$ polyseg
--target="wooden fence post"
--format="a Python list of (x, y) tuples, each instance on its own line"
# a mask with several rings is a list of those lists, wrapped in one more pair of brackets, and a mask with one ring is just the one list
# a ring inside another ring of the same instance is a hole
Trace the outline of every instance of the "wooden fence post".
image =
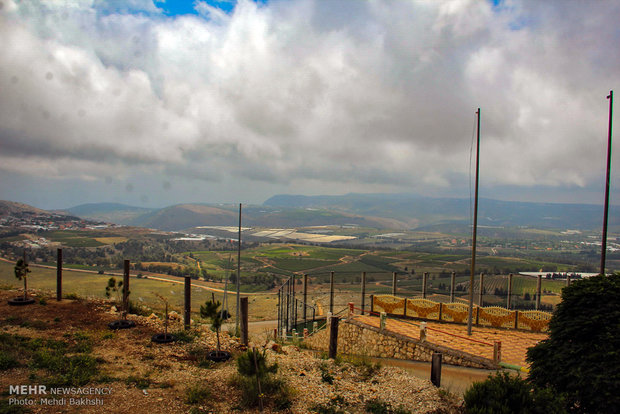
[(332, 270), (330, 273), (330, 295), (329, 310), (333, 315), (334, 297), (334, 273)]
[(370, 296), (370, 312), (373, 313), (374, 313), (374, 296), (372, 293)]
[(330, 326), (329, 349), (329, 358), (333, 359), (336, 358), (337, 354), (338, 327), (339, 318), (337, 317), (332, 317), (331, 320)]
[(366, 272), (362, 272), (361, 283), (361, 314), (364, 315), (365, 307), (365, 298), (366, 278)]
[(392, 295), (395, 296), (396, 296), (397, 288), (397, 274), (398, 273), (394, 272), (392, 274)]
[(185, 330), (189, 330), (191, 323), (191, 276), (185, 276), (184, 281), (184, 326)]
[(62, 253), (62, 249), (58, 247), (57, 252), (57, 301), (61, 301), (62, 299), (62, 267), (63, 265), (62, 260), (63, 262)]
[(423, 298), (425, 299), (427, 295), (427, 290), (428, 272), (424, 272), (423, 275), (423, 283), (422, 290)]
[(432, 356), (431, 375), (431, 380), (432, 384), (436, 387), (440, 387), (441, 381), (442, 358), (442, 354), (438, 352), (434, 352)]
[(566, 279), (566, 286), (570, 286), (571, 282), (571, 276), (567, 274)]
[(453, 303), (455, 299), (455, 288), (456, 278), (456, 274), (457, 273), (453, 272), (451, 274), (451, 281), (450, 298), (450, 302)]
[(249, 335), (248, 336), (249, 331), (248, 316), (248, 297), (241, 297), (240, 300), (241, 325), (241, 343), (246, 346), (248, 345)]

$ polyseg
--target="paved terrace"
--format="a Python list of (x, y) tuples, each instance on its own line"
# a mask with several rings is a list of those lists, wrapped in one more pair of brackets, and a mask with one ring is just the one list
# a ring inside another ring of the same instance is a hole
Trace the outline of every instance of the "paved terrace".
[[(428, 342), (493, 360), (493, 341), (501, 341), (501, 361), (510, 364), (526, 368), (530, 366), (526, 361), (526, 352), (528, 348), (533, 346), (549, 336), (545, 333), (539, 333), (487, 327), (472, 327), (472, 335), (468, 337), (466, 325), (427, 321), (427, 338)], [(419, 321), (400, 320), (389, 318), (386, 322), (386, 330), (419, 340)], [(379, 328), (379, 317), (364, 315), (355, 315), (354, 318), (359, 322)], [(471, 341), (465, 338), (470, 338), (478, 342)], [(491, 344), (490, 346), (479, 342)]]

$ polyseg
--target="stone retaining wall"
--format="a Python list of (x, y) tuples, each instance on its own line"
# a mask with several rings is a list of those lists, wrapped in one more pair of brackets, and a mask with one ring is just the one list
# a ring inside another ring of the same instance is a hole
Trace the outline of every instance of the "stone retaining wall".
[[(491, 360), (423, 341), (418, 340), (385, 330), (381, 332), (379, 328), (362, 323), (353, 319), (340, 320), (338, 338), (338, 354), (362, 355), (387, 358), (422, 361), (431, 361), (433, 352), (442, 352), (443, 363), (453, 365), (489, 369), (497, 369), (498, 365)], [(305, 339), (304, 344), (313, 349), (327, 351), (329, 346), (329, 329), (325, 329)]]

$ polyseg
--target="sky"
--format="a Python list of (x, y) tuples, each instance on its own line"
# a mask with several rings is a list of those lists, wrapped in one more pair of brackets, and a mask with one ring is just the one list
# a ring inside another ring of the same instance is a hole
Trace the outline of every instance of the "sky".
[[(91, 202), (114, 202), (147, 207), (161, 207), (181, 203), (261, 203), (274, 194), (412, 193), (430, 196), (469, 197), (471, 192), (476, 110), (481, 107), (480, 196), (506, 200), (588, 203), (603, 203), (610, 91), (620, 85), (620, 2), (612, 0), (289, 0), (158, 1), (144, 0), (0, 0), (0, 199), (23, 202), (42, 208), (64, 208)], [(620, 205), (620, 151), (616, 145), (612, 160), (611, 201)]]

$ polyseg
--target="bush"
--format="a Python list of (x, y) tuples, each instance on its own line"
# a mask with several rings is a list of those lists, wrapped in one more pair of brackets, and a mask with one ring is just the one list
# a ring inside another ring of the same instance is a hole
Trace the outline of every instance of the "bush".
[(211, 398), (211, 393), (210, 389), (205, 386), (206, 385), (197, 384), (187, 388), (185, 392), (185, 404), (203, 404)]
[(512, 376), (506, 372), (500, 372), (488, 377), (484, 382), (476, 382), (464, 393), (465, 411), (469, 414), (536, 414), (540, 413), (557, 414), (564, 412), (561, 401), (553, 397), (548, 390), (540, 391), (533, 391), (531, 385), (525, 380), (517, 376)]
[[(241, 353), (237, 359), (237, 368), (239, 375), (236, 381), (242, 392), (241, 403), (242, 407), (255, 407), (259, 405), (261, 395), (274, 405), (276, 409), (281, 410), (289, 408), (291, 404), (291, 392), (282, 378), (275, 377), (278, 368), (277, 364), (268, 365), (266, 357), (266, 352), (259, 353), (254, 349)], [(260, 393), (259, 390), (258, 382), (260, 382)], [(268, 402), (264, 400), (263, 403)]]
[(2, 371), (10, 369), (19, 366), (19, 363), (16, 358), (12, 355), (6, 352), (0, 350), (0, 371)]
[(620, 394), (617, 389), (620, 382), (620, 331), (618, 324), (620, 317), (620, 273), (610, 276), (597, 276), (576, 281), (562, 290), (562, 300), (555, 310), (549, 325), (549, 338), (539, 343), (528, 351), (528, 360), (531, 364), (530, 381), (539, 388), (549, 387), (557, 394), (564, 394), (566, 398), (567, 408), (576, 412), (597, 412), (616, 413), (620, 412)]
[(373, 399), (366, 402), (365, 407), (365, 411), (369, 413), (376, 414), (407, 414), (411, 412), (400, 406), (394, 408), (390, 403), (382, 401), (378, 399)]

